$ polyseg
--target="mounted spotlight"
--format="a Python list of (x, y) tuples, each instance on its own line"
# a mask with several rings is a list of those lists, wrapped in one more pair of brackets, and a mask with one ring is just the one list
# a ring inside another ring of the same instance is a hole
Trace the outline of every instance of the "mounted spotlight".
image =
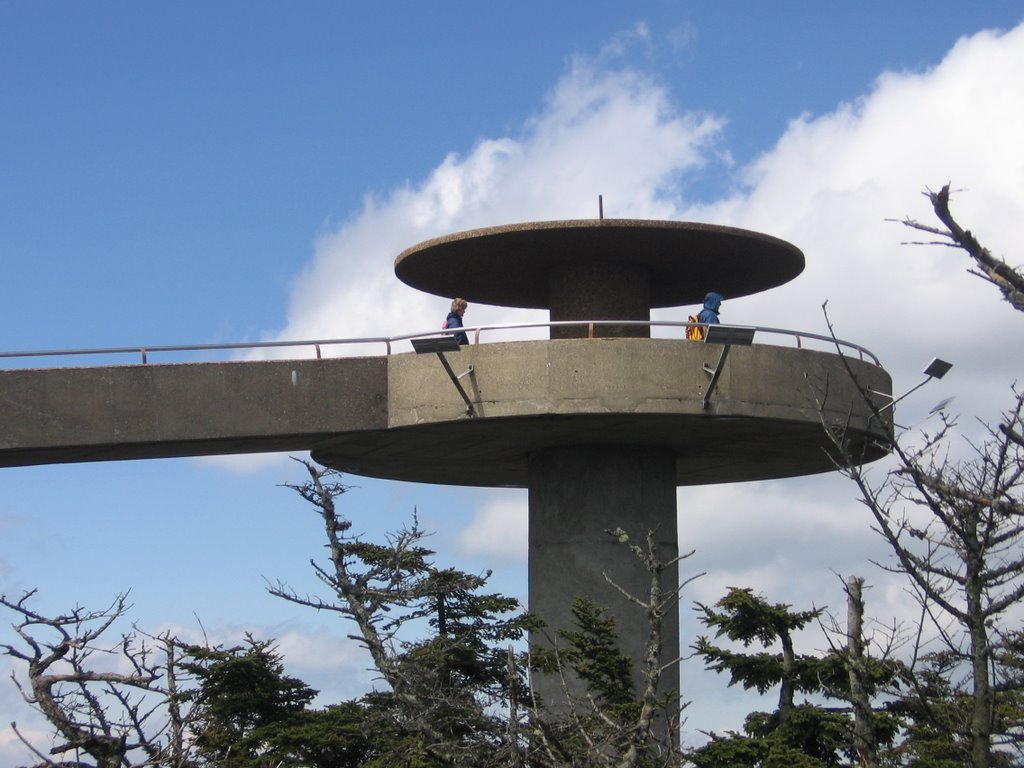
[(924, 369), (923, 373), (930, 378), (941, 379), (954, 366), (950, 363), (935, 357), (930, 364)]
[(756, 327), (709, 324), (706, 329), (704, 340), (705, 344), (719, 344), (724, 345), (717, 364), (713, 369), (705, 362), (703, 367), (712, 377), (705, 391), (702, 402), (702, 410), (708, 410), (710, 397), (717, 384), (730, 349), (732, 345), (747, 346), (752, 345)]
[(717, 343), (727, 345), (734, 345), (747, 346), (751, 345), (756, 331), (756, 327), (709, 324), (706, 330), (704, 343)]
[(456, 352), (460, 351), (460, 346), (454, 336), (441, 336), (439, 337), (417, 338), (411, 339), (412, 346), (417, 353), (421, 354), (435, 352), (439, 354), (446, 352)]
[(951, 363), (935, 357), (923, 371), (927, 378), (890, 403), (879, 409), (881, 412), (894, 407), (899, 402), (933, 379), (942, 379), (953, 366)]
[(460, 352), (460, 346), (455, 336), (445, 336), (411, 339), (412, 346), (417, 354), (436, 353), (443, 367), (467, 406), (466, 413), (470, 416), (475, 416), (475, 407), (461, 384), (460, 379), (467, 375), (472, 374), (474, 370), (472, 363), (464, 373), (456, 375), (444, 355), (445, 352)]

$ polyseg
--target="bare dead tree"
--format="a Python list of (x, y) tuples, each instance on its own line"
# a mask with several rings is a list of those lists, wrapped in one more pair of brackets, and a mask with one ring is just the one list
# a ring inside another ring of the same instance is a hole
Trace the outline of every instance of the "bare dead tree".
[[(672, 611), (679, 611), (680, 594), (684, 588), (704, 574), (697, 574), (681, 581), (674, 589), (666, 590), (663, 585), (663, 574), (694, 554), (693, 550), (665, 561), (658, 554), (653, 531), (648, 531), (642, 545), (633, 541), (624, 529), (619, 528), (608, 532), (629, 550), (648, 572), (649, 584), (647, 595), (636, 595), (623, 588), (607, 573), (603, 574), (606, 581), (628, 600), (641, 610), (648, 631), (641, 671), (643, 686), (640, 696), (640, 710), (635, 722), (631, 725), (629, 747), (619, 763), (620, 768), (636, 768), (645, 753), (649, 753), (652, 747), (670, 764), (682, 754), (678, 751), (680, 719), (685, 705), (680, 703), (678, 695), (665, 702), (658, 694), (662, 678), (669, 671), (674, 669), (678, 675), (679, 655), (676, 649), (664, 649), (662, 639), (662, 630), (665, 617)], [(665, 733), (663, 739), (654, 732), (654, 725), (659, 715), (665, 726)]]
[[(849, 466), (840, 469), (855, 481), (881, 535), (889, 544), (897, 564), (886, 568), (906, 575), (920, 605), (947, 654), (966, 674), (953, 688), (967, 687), (973, 705), (968, 726), (970, 746), (965, 759), (978, 768), (992, 764), (993, 748), (1005, 741), (1019, 742), (1019, 728), (998, 715), (997, 696), (1021, 689), (1019, 675), (1011, 674), (1004, 660), (1015, 657), (1009, 650), (1015, 630), (1009, 617), (1024, 597), (1024, 393), (1013, 386), (1013, 403), (979, 444), (970, 444), (968, 459), (952, 460), (949, 442), (957, 424), (942, 411), (939, 425), (911, 446), (898, 434), (889, 444), (896, 467), (877, 480), (855, 460), (847, 446), (843, 425), (825, 424)], [(932, 243), (964, 249), (975, 263), (974, 273), (995, 284), (1014, 308), (1024, 312), (1024, 274), (995, 258), (974, 236), (955, 221), (949, 210), (949, 184), (936, 193), (926, 192), (944, 229), (905, 219), (904, 225), (942, 237)], [(885, 422), (879, 406), (863, 387), (864, 401), (881, 422)]]
[(1003, 260), (997, 258), (977, 240), (970, 230), (963, 228), (954, 218), (949, 208), (951, 192), (950, 186), (947, 182), (937, 193), (927, 189), (923, 194), (929, 198), (936, 216), (944, 227), (937, 227), (924, 224), (908, 217), (898, 221), (907, 227), (938, 236), (940, 240), (912, 242), (916, 245), (938, 245), (963, 249), (977, 267), (970, 272), (994, 284), (1001, 292), (1004, 298), (1018, 311), (1024, 311), (1024, 273), (1018, 268), (1011, 267)]
[(886, 711), (885, 700), (880, 709), (878, 703), (879, 696), (890, 702), (896, 695), (898, 686), (905, 677), (905, 666), (898, 658), (898, 653), (907, 644), (909, 636), (904, 626), (896, 621), (886, 625), (866, 619), (864, 597), (865, 581), (862, 577), (851, 576), (844, 580), (843, 588), (847, 599), (847, 612), (845, 625), (829, 613), (827, 621), (819, 621), (834, 657), (840, 660), (845, 669), (846, 687), (824, 687), (829, 696), (849, 701), (852, 716), (851, 743), (860, 768), (871, 768), (883, 764), (879, 754), (885, 743), (890, 743), (897, 728), (898, 719)]
[[(182, 768), (190, 764), (184, 734), (188, 713), (176, 693), (179, 682), (175, 662), (177, 644), (168, 635), (155, 638), (134, 630), (107, 646), (102, 638), (128, 612), (127, 594), (120, 595), (104, 610), (75, 609), (57, 616), (46, 616), (30, 607), (35, 589), (14, 600), (0, 594), (0, 603), (19, 617), (13, 628), (22, 644), (0, 644), (5, 654), (25, 664), (26, 686), (12, 673), (12, 678), (26, 701), (44, 715), (54, 730), (58, 741), (46, 751), (28, 741), (12, 722), (16, 734), (38, 759), (37, 768), (88, 768), (83, 756), (93, 759), (95, 768), (158, 766)], [(162, 656), (151, 644), (164, 648)], [(174, 702), (169, 716), (165, 707)]]
[(403, 679), (396, 666), (395, 637), (401, 624), (383, 615), (394, 606), (409, 606), (419, 595), (413, 576), (419, 572), (423, 554), (417, 543), (423, 537), (414, 520), (412, 529), (403, 529), (389, 537), (389, 552), (379, 552), (374, 564), (357, 573), (353, 565), (365, 547), (349, 534), (351, 523), (338, 512), (335, 500), (348, 490), (333, 471), (320, 469), (310, 462), (298, 460), (306, 469), (310, 478), (309, 482), (287, 485), (310, 503), (323, 520), (329, 550), (330, 568), (311, 559), (310, 564), (316, 575), (341, 600), (325, 599), (311, 595), (300, 595), (280, 582), (268, 588), (270, 593), (283, 599), (321, 611), (335, 612), (352, 619), (361, 634), (348, 637), (361, 643), (369, 652), (376, 668), (396, 693), (402, 691)]
[(848, 604), (847, 621), (847, 660), (851, 702), (854, 716), (853, 733), (853, 744), (862, 768), (874, 768), (877, 764), (878, 739), (874, 719), (874, 712), (869, 694), (870, 687), (867, 678), (863, 632), (863, 619), (864, 605), (862, 592), (864, 579), (856, 577), (850, 577), (845, 586)]
[[(1024, 448), (1018, 438), (1024, 430), (1024, 392), (1014, 391), (1014, 404), (982, 443), (972, 446), (969, 459), (950, 459), (947, 441), (955, 424), (943, 415), (938, 429), (924, 436), (923, 444), (908, 448), (897, 436), (890, 446), (897, 463), (877, 480), (868, 469), (854, 462), (839, 469), (855, 482), (879, 532), (889, 544), (896, 564), (881, 567), (907, 576), (914, 595), (946, 650), (967, 672), (961, 683), (969, 688), (973, 706), (970, 722), (970, 760), (975, 767), (990, 766), (995, 736), (997, 692), (1009, 690), (1011, 679), (1001, 677), (999, 659), (1007, 638), (1013, 633), (1011, 614), (1024, 598)], [(846, 450), (843, 430), (833, 425), (830, 430), (840, 451)]]

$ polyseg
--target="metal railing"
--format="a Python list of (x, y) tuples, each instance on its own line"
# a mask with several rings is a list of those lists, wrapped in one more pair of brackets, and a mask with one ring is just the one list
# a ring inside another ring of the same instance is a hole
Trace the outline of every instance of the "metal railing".
[[(386, 356), (392, 354), (395, 344), (413, 339), (436, 336), (451, 332), (432, 330), (431, 331), (384, 337), (226, 343), (134, 346), (117, 347), (0, 352), (0, 360), (23, 360), (32, 358), (87, 357), (115, 357), (123, 355), (138, 355), (143, 365), (150, 364), (150, 355), (188, 352), (231, 351), (251, 351), (282, 348), (311, 349), (317, 359), (322, 359), (324, 348), (357, 345), (383, 345)], [(678, 321), (660, 321), (597, 320), (591, 321), (562, 321), (496, 324), (464, 327), (461, 331), (472, 336), (472, 343), (480, 344), (482, 334), (531, 328), (586, 327), (588, 338), (595, 338), (595, 329), (604, 326), (645, 326), (653, 328), (681, 329), (682, 341), (686, 335), (685, 329), (700, 324)], [(759, 337), (768, 336), (788, 338), (798, 348), (804, 348), (807, 341), (819, 344), (834, 352), (856, 356), (860, 360), (868, 360), (881, 368), (881, 363), (873, 353), (860, 345), (825, 335), (770, 327), (752, 326)]]

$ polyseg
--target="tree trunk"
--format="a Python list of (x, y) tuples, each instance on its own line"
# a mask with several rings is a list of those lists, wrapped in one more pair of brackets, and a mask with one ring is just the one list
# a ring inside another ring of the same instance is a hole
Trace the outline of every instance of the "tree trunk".
[(854, 714), (853, 737), (853, 746), (863, 768), (873, 768), (877, 763), (877, 735), (875, 729), (874, 714), (864, 681), (865, 668), (863, 634), (863, 599), (862, 595), (863, 579), (858, 577), (850, 577), (847, 582), (848, 609), (847, 630), (847, 661), (850, 685), (850, 699)]
[(989, 768), (991, 755), (992, 723), (994, 704), (994, 694), (991, 687), (989, 667), (990, 659), (990, 650), (983, 608), (983, 590), (980, 581), (973, 573), (969, 573), (967, 581), (968, 612), (970, 628), (973, 687), (973, 707), (971, 725), (971, 763), (974, 768)]
[(795, 653), (791, 637), (787, 631), (779, 631), (779, 637), (782, 645), (783, 655), (778, 710), (778, 721), (780, 726), (786, 722), (794, 707), (795, 686), (794, 679), (796, 664)]

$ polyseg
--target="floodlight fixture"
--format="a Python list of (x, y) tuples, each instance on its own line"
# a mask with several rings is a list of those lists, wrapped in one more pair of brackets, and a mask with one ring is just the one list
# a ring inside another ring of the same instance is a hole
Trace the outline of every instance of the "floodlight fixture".
[(751, 346), (756, 331), (755, 327), (714, 324), (708, 324), (703, 342), (730, 345)]
[(415, 338), (411, 339), (412, 346), (417, 353), (430, 353), (455, 352), (460, 351), (460, 346), (457, 340), (454, 336), (443, 336), (420, 338)]
[(730, 349), (732, 345), (748, 346), (752, 345), (756, 327), (715, 324), (709, 324), (705, 329), (704, 343), (721, 344), (723, 348), (717, 364), (714, 368), (704, 364), (704, 370), (712, 376), (703, 396), (702, 406), (703, 410), (708, 410), (710, 397), (717, 384)]
[(934, 358), (928, 366), (924, 369), (923, 373), (930, 378), (941, 379), (952, 368), (952, 364), (938, 358)]
[(416, 338), (410, 340), (416, 354), (436, 353), (444, 369), (467, 406), (466, 413), (470, 416), (475, 415), (475, 407), (459, 380), (467, 375), (472, 374), (475, 367), (471, 364), (466, 371), (461, 374), (455, 374), (444, 355), (445, 352), (460, 352), (461, 347), (456, 338), (450, 335)]
[[(879, 409), (880, 412), (894, 407), (899, 402), (926, 384), (933, 379), (939, 379), (943, 378), (953, 366), (951, 363), (935, 357), (923, 371), (926, 377), (925, 380), (915, 386), (899, 397), (894, 399), (889, 403)], [(942, 406), (948, 405), (948, 401), (944, 401)], [(931, 412), (933, 413), (941, 408), (937, 407)]]

